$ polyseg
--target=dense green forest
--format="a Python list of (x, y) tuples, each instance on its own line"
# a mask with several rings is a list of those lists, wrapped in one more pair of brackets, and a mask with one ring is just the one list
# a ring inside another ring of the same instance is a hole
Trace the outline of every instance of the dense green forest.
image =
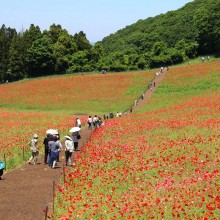
[(196, 0), (187, 4), (178, 10), (141, 20), (110, 35), (94, 45), (91, 45), (86, 37), (86, 34), (82, 31), (72, 36), (60, 25), (52, 24), (48, 30), (41, 31), (39, 27), (34, 24), (30, 25), (29, 29), (18, 32), (14, 29), (3, 25), (0, 29), (0, 78), (1, 82), (6, 80), (13, 81), (29, 77), (46, 76), (44, 75), (97, 71), (104, 69), (108, 71), (119, 71), (151, 68), (179, 63), (202, 54), (211, 54), (220, 52), (220, 0)]

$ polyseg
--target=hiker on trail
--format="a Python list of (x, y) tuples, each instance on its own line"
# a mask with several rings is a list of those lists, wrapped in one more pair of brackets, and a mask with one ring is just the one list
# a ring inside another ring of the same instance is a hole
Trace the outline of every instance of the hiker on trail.
[(104, 113), (103, 118), (105, 121), (106, 119), (106, 115)]
[(81, 127), (81, 120), (78, 118), (76, 118), (76, 127), (82, 128)]
[(144, 92), (141, 96), (142, 101), (144, 98)]
[(163, 73), (163, 69), (165, 68), (161, 67), (160, 69), (160, 73)]
[(154, 83), (154, 87), (156, 87), (156, 82), (154, 80), (153, 85)]
[(49, 146), (50, 154), (50, 158), (49, 165), (51, 168), (55, 168), (56, 163), (58, 159), (58, 155), (60, 148), (60, 143), (58, 141), (58, 137), (57, 135), (53, 135), (53, 137), (51, 141), (49, 141), (48, 146)]
[(59, 144), (59, 148), (58, 152), (57, 161), (60, 162), (59, 157), (60, 152), (62, 149), (62, 145), (60, 141), (60, 135), (59, 134), (60, 133), (56, 134), (57, 138), (57, 141), (55, 141)]
[(93, 119), (93, 125), (95, 129), (99, 127), (98, 120), (98, 118), (96, 114)]
[(151, 92), (152, 90), (152, 83), (151, 80), (148, 86)]
[(79, 131), (74, 132), (72, 134), (72, 138), (74, 146), (74, 151), (79, 151), (78, 148), (78, 142), (81, 137)]
[(44, 164), (47, 164), (49, 160), (48, 156), (49, 158), (49, 146), (48, 145), (49, 141), (53, 140), (52, 139), (52, 135), (51, 134), (47, 134), (46, 137), (45, 137), (43, 142), (44, 146)]
[(119, 117), (119, 113), (117, 111), (116, 116), (117, 117)]
[(137, 104), (138, 100), (135, 100), (135, 106), (137, 106)]
[(131, 114), (133, 110), (133, 109), (131, 106), (130, 111)]
[(201, 61), (204, 62), (205, 60), (204, 56), (203, 58), (202, 56)]
[(110, 113), (109, 114), (109, 118), (112, 118), (110, 119), (114, 118), (114, 114), (112, 112)]
[(120, 113), (119, 111), (119, 117), (123, 116), (122, 115), (121, 111)]
[(5, 168), (5, 166), (4, 162), (0, 160), (0, 181), (3, 174), (3, 172)]
[(89, 116), (87, 120), (88, 128), (90, 130), (92, 130), (92, 121), (93, 123), (91, 116)]
[(71, 167), (72, 163), (72, 154), (74, 150), (73, 139), (72, 141), (71, 137), (67, 136), (65, 136), (65, 152), (66, 166), (70, 165)]
[(37, 138), (38, 140), (38, 136), (39, 135), (35, 134), (34, 133), (33, 138), (29, 143), (30, 148), (31, 147), (32, 154), (30, 158), (29, 157), (29, 162), (28, 162), (30, 165), (33, 160), (34, 164), (36, 164), (38, 159), (39, 150), (38, 149), (38, 142)]

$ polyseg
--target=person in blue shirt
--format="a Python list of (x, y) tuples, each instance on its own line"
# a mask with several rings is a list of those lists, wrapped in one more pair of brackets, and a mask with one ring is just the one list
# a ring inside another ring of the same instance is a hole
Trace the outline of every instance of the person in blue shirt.
[(5, 166), (4, 162), (0, 160), (0, 181), (3, 174), (3, 172), (5, 168)]

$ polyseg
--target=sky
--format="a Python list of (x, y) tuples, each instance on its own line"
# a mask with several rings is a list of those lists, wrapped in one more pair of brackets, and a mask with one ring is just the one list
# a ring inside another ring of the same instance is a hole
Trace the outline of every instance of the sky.
[(49, 29), (50, 25), (55, 24), (59, 24), (72, 35), (81, 31), (85, 33), (88, 40), (93, 43), (100, 41), (105, 37), (116, 32), (121, 29), (136, 22), (141, 19), (143, 20), (166, 12), (180, 8), (189, 2), (194, 0), (0, 0), (0, 26), (4, 25), (7, 27), (15, 28), (18, 32), (29, 28), (31, 24), (37, 25), (40, 27), (41, 31)]

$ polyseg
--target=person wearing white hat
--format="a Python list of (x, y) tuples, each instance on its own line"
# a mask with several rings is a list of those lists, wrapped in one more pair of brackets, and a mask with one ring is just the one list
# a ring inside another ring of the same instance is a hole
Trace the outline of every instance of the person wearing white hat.
[(37, 138), (38, 140), (38, 135), (36, 134), (34, 134), (33, 137), (29, 143), (29, 144), (31, 148), (32, 154), (30, 158), (28, 163), (29, 163), (30, 165), (33, 160), (34, 164), (36, 164), (38, 159), (39, 150), (38, 149), (38, 142)]
[(73, 141), (71, 138), (72, 137), (66, 136), (65, 137), (65, 153), (66, 163), (66, 167), (68, 164), (72, 165), (72, 154), (74, 150), (74, 146)]

